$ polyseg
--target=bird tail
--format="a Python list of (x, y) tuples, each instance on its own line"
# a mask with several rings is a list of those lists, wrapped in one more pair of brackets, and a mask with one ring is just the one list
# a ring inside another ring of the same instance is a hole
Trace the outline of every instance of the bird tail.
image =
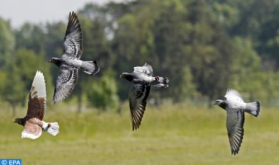
[(166, 77), (158, 77), (157, 84), (153, 85), (156, 87), (162, 88), (166, 88), (169, 87), (169, 83), (168, 85), (169, 81), (170, 80)]
[(50, 134), (54, 136), (56, 136), (59, 132), (59, 126), (57, 122), (48, 123), (44, 122), (43, 123), (43, 129)]
[(246, 112), (256, 117), (259, 116), (261, 109), (261, 105), (259, 101), (254, 102), (248, 103), (246, 105), (245, 113)]
[(84, 70), (82, 71), (90, 75), (94, 75), (99, 72), (100, 68), (97, 62), (95, 61), (82, 61), (82, 63), (81, 68)]

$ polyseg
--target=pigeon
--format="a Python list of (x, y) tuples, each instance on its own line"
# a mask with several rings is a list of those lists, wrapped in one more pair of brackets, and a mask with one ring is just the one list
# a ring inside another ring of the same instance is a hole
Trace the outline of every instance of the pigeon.
[(220, 99), (216, 100), (214, 104), (219, 106), (227, 112), (227, 118), (226, 122), (229, 140), (230, 145), (231, 149), (231, 154), (234, 155), (238, 154), (243, 139), (244, 131), (244, 127), (243, 129), (245, 119), (244, 112), (246, 112), (256, 117), (258, 117), (260, 113), (261, 109), (261, 105), (259, 101), (247, 103), (244, 102), (242, 97), (240, 93), (237, 91), (233, 89), (228, 89), (225, 95), (225, 99), (223, 100)]
[(23, 126), (24, 126), (24, 130), (22, 132), (21, 137), (24, 138), (36, 139), (40, 137), (42, 133), (42, 129), (43, 130), (54, 136), (56, 136), (59, 132), (59, 126), (57, 122), (48, 123), (44, 121), (43, 120), (46, 110), (46, 88), (44, 76), (41, 71), (37, 71), (33, 81), (31, 89), (29, 95), (28, 108), (27, 115), (23, 118), (16, 118), (13, 122)]
[(53, 63), (60, 68), (58, 76), (56, 80), (55, 89), (53, 99), (53, 104), (63, 100), (69, 96), (73, 90), (78, 79), (78, 73), (79, 69), (86, 73), (90, 75), (94, 75), (99, 72), (100, 68), (96, 61), (84, 61), (80, 60), (82, 53), (82, 41), (83, 41), (81, 28), (79, 22), (77, 15), (73, 12), (69, 12), (69, 21), (67, 27), (66, 33), (64, 39), (64, 49), (63, 54), (61, 58), (54, 57), (53, 56), (49, 62)]
[(166, 88), (168, 87), (169, 79), (166, 77), (158, 77), (160, 76), (153, 77), (153, 71), (152, 66), (146, 63), (142, 66), (140, 66), (134, 67), (134, 72), (130, 73), (125, 72), (120, 75), (120, 77), (129, 81), (133, 83), (132, 87), (130, 88), (129, 95), (129, 104), (131, 113), (132, 123), (132, 129), (134, 130), (138, 129), (141, 123), (141, 121), (143, 117), (145, 109), (146, 109), (147, 99), (149, 95), (151, 86), (153, 86), (161, 88)]

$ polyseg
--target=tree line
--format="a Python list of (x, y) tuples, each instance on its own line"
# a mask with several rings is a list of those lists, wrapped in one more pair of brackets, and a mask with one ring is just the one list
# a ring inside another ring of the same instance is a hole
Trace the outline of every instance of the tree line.
[[(279, 49), (279, 0), (253, 0), (245, 1), (237, 0), (233, 1), (229, 0), (138, 0), (120, 3), (109, 3), (103, 6), (89, 3), (77, 12), (83, 33), (84, 42), (82, 60), (98, 60), (101, 70), (94, 78), (80, 74), (79, 80), (71, 97), (78, 100), (78, 110), (84, 103), (84, 98), (88, 99), (88, 105), (104, 110), (117, 108), (120, 102), (127, 99), (129, 83), (119, 78), (120, 72), (133, 72), (133, 67), (142, 65), (146, 62), (152, 65), (155, 75), (167, 76), (170, 81), (170, 87), (165, 90), (152, 89), (151, 97), (158, 101), (168, 99), (175, 103), (182, 102), (186, 100), (205, 100), (209, 102), (224, 95), (226, 89), (230, 87), (238, 90), (249, 100), (257, 99), (275, 106), (279, 96), (279, 57), (277, 53)], [(63, 50), (63, 42), (67, 21), (39, 24), (26, 23), (19, 28), (15, 29), (11, 26), (9, 21), (0, 18), (0, 91), (1, 101), (9, 103), (14, 109), (25, 104), (30, 85), (36, 70), (40, 70), (45, 74), (49, 99), (51, 100), (53, 92), (53, 85), (59, 69), (47, 62), (52, 57), (61, 57)], [(67, 13), (61, 13), (66, 17)]]

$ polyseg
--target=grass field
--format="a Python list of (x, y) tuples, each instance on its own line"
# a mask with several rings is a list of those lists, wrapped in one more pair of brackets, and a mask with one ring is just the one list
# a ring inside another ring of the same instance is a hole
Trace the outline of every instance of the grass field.
[[(59, 107), (48, 111), (44, 121), (58, 121), (60, 125), (60, 133), (56, 138), (44, 132), (42, 136), (37, 140), (25, 139), (21, 139), (21, 135), (22, 127), (13, 123), (13, 118), (10, 114), (4, 113), (8, 110), (2, 110), (0, 124), (0, 158), (21, 158), (24, 165), (99, 165), (181, 165), (219, 165), (230, 164), (253, 165), (277, 165), (279, 161), (279, 109), (274, 108), (266, 109), (262, 109), (261, 115), (257, 118), (246, 114), (244, 139), (238, 156), (231, 156), (225, 123), (226, 112), (217, 107), (210, 109), (203, 107), (195, 107), (184, 105), (177, 105), (175, 106), (166, 105), (155, 108), (148, 107), (144, 116), (142, 124), (139, 130), (135, 131), (131, 131), (131, 126), (130, 115), (127, 107), (121, 115), (112, 112), (98, 113), (94, 111), (87, 111), (78, 115), (74, 112), (71, 112)], [(16, 116), (22, 116), (26, 113), (23, 108)]]

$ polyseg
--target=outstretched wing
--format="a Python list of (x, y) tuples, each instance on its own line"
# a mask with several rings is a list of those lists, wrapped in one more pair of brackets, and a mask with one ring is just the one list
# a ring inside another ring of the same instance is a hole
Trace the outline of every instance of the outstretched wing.
[(134, 130), (138, 129), (141, 123), (142, 117), (143, 119), (144, 112), (146, 108), (147, 99), (149, 95), (150, 91), (150, 85), (148, 84), (133, 84), (129, 92), (129, 102), (131, 114), (132, 122), (133, 131)]
[(244, 110), (240, 110), (238, 111), (227, 111), (227, 128), (228, 134), (231, 150), (231, 154), (236, 155), (239, 151), (243, 139), (244, 131), (243, 127), (244, 125), (245, 118), (244, 114)]
[(80, 59), (79, 58), (81, 57), (82, 53), (82, 41), (83, 41), (81, 28), (79, 22), (77, 15), (73, 12), (70, 12), (69, 15), (69, 19), (66, 32), (64, 39), (64, 54), (66, 54), (72, 57)]
[(53, 101), (54, 104), (58, 102), (63, 100), (70, 95), (73, 90), (78, 79), (78, 69), (73, 67), (71, 67), (65, 64), (61, 64), (58, 77), (57, 76), (56, 82), (54, 94)]
[(146, 63), (142, 66), (140, 66), (134, 67), (134, 71), (132, 72), (137, 73), (143, 73), (149, 76), (152, 76), (153, 75), (153, 71), (152, 66)]
[(230, 99), (228, 100), (233, 99), (234, 100), (235, 99), (243, 101), (243, 99), (240, 93), (237, 91), (233, 89), (227, 89), (227, 91), (225, 95), (226, 99)]
[(42, 120), (46, 111), (46, 86), (44, 76), (41, 71), (37, 71), (33, 81), (31, 89), (29, 95), (28, 107), (27, 116), (29, 118), (37, 118), (41, 120)]

